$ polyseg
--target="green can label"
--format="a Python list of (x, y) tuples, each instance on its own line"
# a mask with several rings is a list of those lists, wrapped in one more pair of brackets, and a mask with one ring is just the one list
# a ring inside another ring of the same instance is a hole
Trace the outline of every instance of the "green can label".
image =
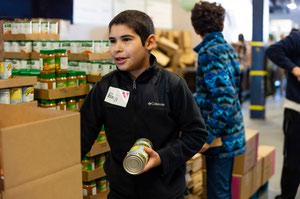
[(49, 70), (55, 70), (55, 59), (53, 58), (40, 58), (40, 61), (41, 69), (46, 71)]

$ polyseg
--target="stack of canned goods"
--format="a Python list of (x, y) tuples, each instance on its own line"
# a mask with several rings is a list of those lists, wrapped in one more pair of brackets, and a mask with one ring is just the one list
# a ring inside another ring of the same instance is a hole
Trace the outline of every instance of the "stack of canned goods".
[(83, 183), (83, 196), (94, 196), (101, 192), (103, 192), (107, 190), (107, 182), (105, 177), (103, 177), (92, 181), (84, 182)]
[(58, 34), (58, 21), (54, 20), (38, 19), (34, 20), (24, 20), (8, 21), (3, 23), (3, 34), (51, 34)]
[(153, 146), (151, 141), (145, 138), (141, 138), (137, 140), (136, 141), (130, 150), (127, 154), (123, 161), (123, 166), (126, 171), (130, 174), (135, 175), (141, 174), (145, 166), (148, 161), (149, 156), (146, 152), (144, 148), (147, 147), (152, 148)]
[(24, 102), (29, 102), (34, 100), (34, 90), (33, 86), (26, 86), (22, 87), (10, 88), (4, 89), (0, 89), (0, 103), (3, 104), (14, 104)]
[(69, 61), (68, 64), (69, 69), (77, 71), (77, 70), (84, 71), (87, 73), (85, 74), (95, 75), (99, 75), (103, 76), (107, 74), (112, 71), (116, 70), (116, 65), (114, 62), (110, 61)]

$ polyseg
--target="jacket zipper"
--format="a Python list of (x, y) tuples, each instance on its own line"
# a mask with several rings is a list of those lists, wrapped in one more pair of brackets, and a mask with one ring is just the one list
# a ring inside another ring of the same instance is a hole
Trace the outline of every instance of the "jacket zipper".
[[(133, 89), (133, 104), (134, 102), (133, 107), (134, 107), (134, 111), (133, 122), (134, 120), (133, 125), (134, 123), (133, 129), (136, 129), (135, 127), (136, 127), (137, 118), (136, 113), (136, 82), (134, 79), (132, 87)], [(136, 130), (134, 130), (134, 139), (137, 140), (138, 138), (137, 139), (137, 134)]]

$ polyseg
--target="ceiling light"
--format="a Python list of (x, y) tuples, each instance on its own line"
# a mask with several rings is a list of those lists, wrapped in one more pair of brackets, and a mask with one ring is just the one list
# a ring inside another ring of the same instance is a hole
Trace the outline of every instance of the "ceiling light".
[(288, 8), (292, 10), (297, 8), (297, 5), (294, 0), (290, 0), (292, 1), (288, 4), (287, 5)]

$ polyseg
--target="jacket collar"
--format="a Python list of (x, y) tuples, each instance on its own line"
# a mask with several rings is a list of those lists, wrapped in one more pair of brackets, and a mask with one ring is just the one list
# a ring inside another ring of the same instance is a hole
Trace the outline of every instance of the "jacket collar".
[(212, 33), (208, 33), (203, 39), (201, 43), (197, 45), (194, 49), (195, 52), (199, 52), (201, 49), (202, 48), (207, 45), (207, 43), (213, 40), (215, 40), (219, 42), (217, 43), (222, 43), (224, 42), (224, 38), (222, 32), (210, 32)]
[[(156, 57), (152, 54), (151, 54), (149, 59), (150, 67), (143, 72), (135, 81), (138, 82), (146, 81), (153, 77), (153, 76), (158, 69), (158, 67), (156, 63)], [(122, 79), (132, 82), (133, 81), (130, 75), (127, 71), (122, 71), (118, 70), (119, 73)]]

